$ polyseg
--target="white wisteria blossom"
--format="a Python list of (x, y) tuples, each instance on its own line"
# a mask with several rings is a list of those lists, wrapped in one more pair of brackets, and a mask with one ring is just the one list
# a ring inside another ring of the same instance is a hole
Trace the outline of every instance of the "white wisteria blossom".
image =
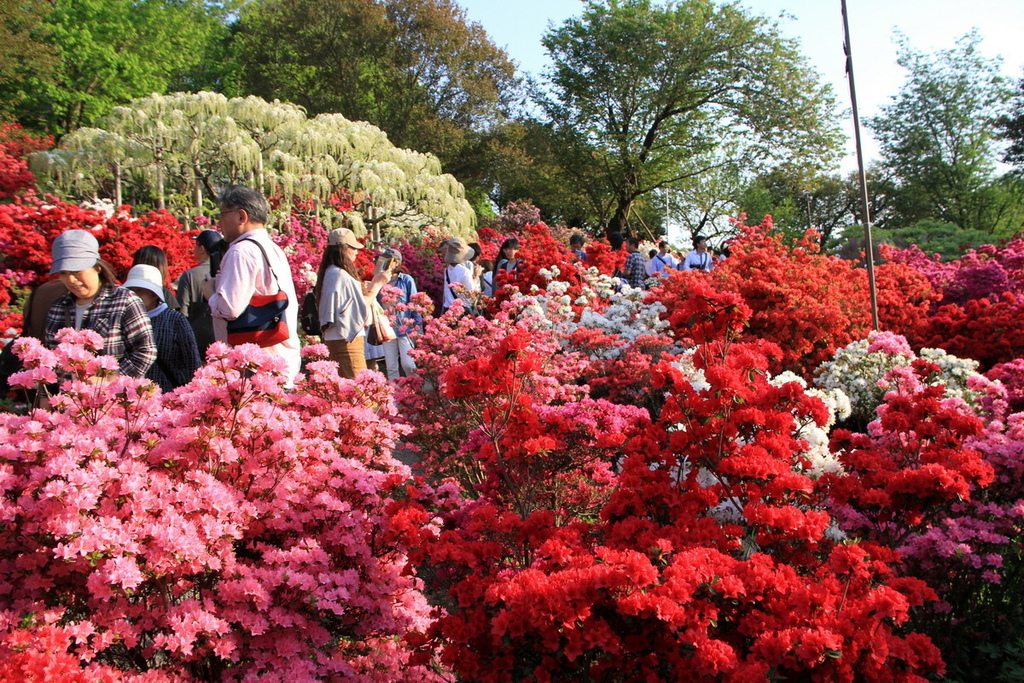
[(32, 155), (31, 167), (44, 185), (71, 195), (94, 197), (101, 191), (112, 191), (114, 205), (121, 205), (124, 186), (148, 193), (158, 208), (168, 208), (180, 214), (198, 214), (211, 207), (218, 189), (228, 184), (246, 184), (270, 196), (281, 197), (285, 209), (295, 200), (308, 200), (325, 219), (334, 214), (330, 197), (349, 194), (359, 209), (374, 212), (374, 230), (386, 229), (391, 236), (415, 234), (429, 224), (442, 227), (449, 235), (470, 237), (477, 217), (460, 184), (452, 175), (442, 173), (440, 161), (433, 155), (396, 147), (382, 130), (366, 122), (352, 121), (339, 114), (322, 114), (310, 119), (299, 105), (250, 97), (228, 98), (219, 93), (201, 92), (148, 96), (115, 108), (92, 128), (82, 128), (63, 138), (60, 148)]

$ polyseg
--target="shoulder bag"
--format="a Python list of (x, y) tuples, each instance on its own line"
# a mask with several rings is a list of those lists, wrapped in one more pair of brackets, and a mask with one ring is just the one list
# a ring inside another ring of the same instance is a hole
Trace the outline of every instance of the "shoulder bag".
[(233, 346), (248, 343), (252, 343), (264, 348), (278, 344), (288, 339), (290, 335), (284, 315), (288, 305), (288, 299), (273, 270), (263, 246), (255, 240), (249, 240), (260, 249), (267, 267), (278, 286), (277, 294), (266, 295), (254, 294), (249, 304), (239, 316), (233, 320), (227, 321), (227, 342)]

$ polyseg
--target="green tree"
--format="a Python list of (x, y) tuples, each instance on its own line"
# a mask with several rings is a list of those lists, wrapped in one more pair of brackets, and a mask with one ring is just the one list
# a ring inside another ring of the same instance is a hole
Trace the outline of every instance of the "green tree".
[(24, 47), (53, 52), (57, 59), (51, 63), (45, 61), (34, 68), (21, 68), (16, 77), (0, 83), (0, 101), (17, 101), (16, 117), (24, 126), (58, 135), (63, 135), (104, 115), (115, 105), (125, 103), (141, 95), (164, 92), (168, 85), (182, 79), (209, 55), (208, 45), (224, 27), (223, 19), (228, 6), (203, 0), (53, 0), (32, 33), (38, 43)]
[(0, 118), (15, 118), (21, 106), (33, 96), (24, 85), (30, 74), (51, 74), (57, 63), (55, 45), (44, 40), (47, 33), (42, 22), (50, 7), (45, 0), (0, 0)]
[(956, 47), (931, 54), (916, 53), (902, 37), (898, 63), (908, 71), (907, 80), (892, 102), (868, 122), (879, 142), (883, 168), (896, 182), (892, 228), (907, 227), (927, 218), (953, 224), (962, 228), (1001, 233), (1013, 230), (1009, 217), (1017, 213), (1013, 206), (1022, 200), (1012, 189), (997, 183), (996, 163), (999, 157), (997, 121), (1005, 114), (1012, 92), (1001, 72), (1001, 60), (985, 58), (979, 51), (980, 35), (972, 32), (957, 41)]
[(1008, 146), (1003, 157), (1003, 161), (1014, 166), (1018, 172), (1024, 172), (1024, 77), (1018, 81), (1016, 93), (1013, 100), (1011, 111), (999, 119), (999, 134), (1002, 139), (1008, 141)]
[(465, 12), (452, 0), (259, 0), (244, 7), (231, 49), (239, 65), (238, 81), (243, 92), (291, 101), (303, 106), (311, 114), (340, 113), (350, 119), (365, 120), (385, 130), (394, 144), (436, 154), (447, 169), (475, 187), (478, 200), (486, 196), (482, 148), (489, 130), (501, 123), (518, 86), (514, 66), (503, 51), (495, 46), (480, 25), (466, 21)]
[(585, 157), (576, 159), (576, 163), (570, 163), (567, 157), (567, 146), (560, 141), (552, 126), (529, 116), (522, 116), (495, 128), (486, 139), (484, 149), (490, 199), (501, 208), (512, 202), (527, 201), (538, 209), (545, 221), (579, 227), (589, 222), (587, 207), (593, 198), (587, 195), (588, 185), (579, 182), (580, 174), (586, 173), (590, 160)]
[[(759, 176), (744, 189), (738, 202), (743, 212), (748, 214), (755, 222), (768, 213), (772, 215), (775, 227), (792, 240), (801, 237), (809, 230), (815, 230), (820, 234), (819, 242), (824, 249), (833, 247), (843, 228), (860, 223), (861, 203), (858, 176), (855, 172), (848, 175), (807, 173), (795, 167), (779, 167)], [(868, 173), (870, 209), (873, 225), (884, 219), (888, 195), (879, 179), (877, 169)]]
[(543, 42), (554, 64), (547, 75), (549, 89), (535, 97), (557, 134), (567, 166), (573, 164), (579, 193), (588, 197), (590, 217), (610, 230), (627, 230), (634, 203), (651, 192), (670, 189), (686, 190), (688, 180), (718, 168), (739, 170), (755, 163), (798, 158), (807, 164), (829, 165), (838, 149), (839, 135), (832, 113), (835, 104), (830, 91), (807, 66), (793, 42), (782, 38), (772, 21), (748, 14), (736, 4), (717, 5), (710, 0), (672, 0), (658, 7), (648, 0), (596, 0), (587, 3), (581, 17), (570, 19), (544, 36)]

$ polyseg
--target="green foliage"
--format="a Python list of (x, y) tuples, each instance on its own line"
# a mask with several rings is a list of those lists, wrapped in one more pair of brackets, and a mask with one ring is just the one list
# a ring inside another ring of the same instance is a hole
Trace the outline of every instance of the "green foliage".
[[(992, 242), (992, 235), (984, 231), (963, 229), (956, 225), (934, 220), (922, 220), (909, 227), (890, 230), (875, 230), (874, 239), (877, 243), (886, 242), (902, 249), (916, 244), (925, 254), (939, 254), (943, 260), (951, 260), (959, 258), (967, 251)], [(862, 233), (862, 227), (857, 226), (853, 229), (858, 236)]]
[(566, 174), (571, 176), (579, 195), (587, 198), (588, 219), (615, 231), (627, 226), (635, 201), (652, 192), (668, 189), (686, 190), (690, 182), (715, 168), (739, 169), (751, 163), (795, 157), (809, 165), (829, 163), (838, 144), (838, 131), (831, 116), (834, 103), (829, 88), (822, 86), (792, 43), (780, 37), (774, 25), (762, 17), (750, 16), (736, 4), (719, 6), (709, 0), (682, 0), (655, 7), (649, 0), (589, 1), (581, 17), (569, 19), (542, 40), (555, 65), (548, 74), (550, 89), (536, 98), (552, 125)]
[(995, 644), (987, 644), (979, 647), (979, 652), (995, 665), (997, 672), (994, 677), (989, 677), (985, 679), (997, 683), (1018, 683), (1024, 679), (1024, 636), (1011, 642)]
[(999, 119), (998, 123), (1000, 131), (1000, 137), (1008, 142), (1009, 144), (1004, 154), (1003, 161), (1016, 167), (1018, 172), (1024, 172), (1024, 77), (1017, 84), (1017, 90), (1013, 102), (1011, 111)]
[[(590, 222), (588, 207), (599, 200), (599, 188), (587, 182), (594, 160), (586, 151), (574, 148), (550, 125), (527, 116), (498, 127), (488, 139), (485, 148), (488, 176), (491, 181), (491, 198), (499, 206), (505, 206), (511, 202), (526, 201), (536, 206), (548, 222), (579, 226)], [(569, 157), (579, 151), (583, 153)]]
[(794, 167), (782, 167), (761, 175), (748, 185), (738, 202), (741, 210), (748, 215), (757, 218), (772, 214), (774, 227), (784, 234), (787, 241), (793, 243), (811, 229), (820, 233), (819, 243), (823, 248), (831, 246), (842, 230), (856, 222), (861, 212), (859, 186), (856, 173), (843, 178), (837, 174), (827, 175), (808, 173)]
[(0, 0), (0, 118), (14, 118), (21, 106), (34, 95), (25, 88), (26, 81), (31, 74), (50, 74), (56, 65), (56, 46), (43, 40), (47, 33), (42, 21), (50, 7), (45, 0)]
[(1004, 115), (1011, 92), (1000, 72), (1000, 60), (984, 58), (977, 49), (981, 39), (976, 32), (959, 39), (955, 48), (927, 55), (913, 51), (904, 38), (898, 63), (908, 70), (907, 81), (892, 103), (882, 108), (882, 113), (868, 121), (879, 141), (884, 166), (897, 185), (891, 227), (904, 227), (926, 218), (954, 224), (962, 228), (999, 233), (1013, 232), (1006, 218), (1019, 213), (1024, 197), (1012, 187), (1001, 186), (996, 182), (997, 140), (997, 120)]
[(34, 68), (24, 68), (6, 83), (0, 83), (0, 100), (16, 102), (18, 119), (24, 126), (60, 135), (92, 122), (109, 111), (113, 106), (152, 92), (163, 92), (169, 84), (184, 79), (210, 56), (207, 46), (226, 30), (223, 23), (228, 6), (203, 0), (54, 0), (31, 35), (38, 44), (33, 46), (40, 53), (53, 52), (58, 59), (41, 63)]
[[(481, 26), (468, 22), (462, 9), (452, 0), (264, 0), (246, 5), (237, 26), (231, 50), (239, 67), (239, 86), (244, 93), (296, 102), (311, 114), (340, 113), (352, 120), (365, 120), (385, 130), (394, 144), (436, 154), (449, 171), (482, 188), (485, 169), (480, 166), (482, 137), (501, 120), (517, 86), (514, 67), (504, 51), (494, 45)], [(483, 189), (473, 200), (484, 199)]]

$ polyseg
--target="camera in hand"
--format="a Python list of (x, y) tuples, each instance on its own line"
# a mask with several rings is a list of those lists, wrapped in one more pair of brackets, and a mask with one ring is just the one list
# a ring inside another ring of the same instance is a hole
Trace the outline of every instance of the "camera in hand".
[(384, 255), (377, 256), (375, 267), (375, 273), (381, 273), (390, 269), (393, 263), (393, 257)]

